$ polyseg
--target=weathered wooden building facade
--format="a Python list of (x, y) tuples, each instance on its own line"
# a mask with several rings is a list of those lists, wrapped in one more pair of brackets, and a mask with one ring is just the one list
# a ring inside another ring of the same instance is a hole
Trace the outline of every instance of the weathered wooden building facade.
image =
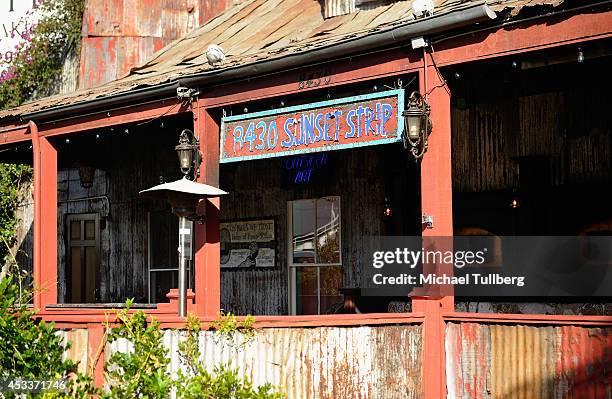
[[(32, 160), (34, 167), (33, 276), (43, 290), (34, 297), (41, 316), (65, 328), (88, 328), (85, 350), (99, 340), (104, 311), (130, 297), (169, 327), (181, 325), (174, 299), (167, 305), (166, 291), (176, 287), (176, 221), (163, 202), (139, 198), (138, 191), (180, 177), (174, 148), (183, 129), (191, 129), (198, 138), (203, 157), (199, 181), (225, 189), (230, 195), (205, 201), (206, 223), (194, 223), (195, 238), (190, 279), (195, 298), (189, 307), (206, 321), (222, 309), (240, 314), (252, 313), (271, 335), (289, 337), (261, 344), (260, 351), (283, 351), (292, 339), (300, 342), (288, 356), (323, 348), (318, 336), (325, 336), (326, 351), (339, 365), (328, 369), (324, 358), (281, 373), (262, 366), (263, 374), (278, 382), (311, 381), (291, 388), (295, 397), (421, 397), (502, 397), (525, 390), (527, 397), (595, 397), (610, 390), (610, 317), (581, 315), (581, 310), (563, 306), (563, 315), (490, 314), (456, 312), (469, 307), (450, 296), (358, 297), (365, 278), (360, 238), (369, 235), (451, 236), (455, 234), (532, 235), (572, 235), (594, 230), (611, 235), (610, 187), (612, 164), (612, 110), (605, 96), (610, 90), (612, 3), (553, 1), (438, 2), (432, 15), (414, 18), (410, 2), (348, 2), (346, 9), (331, 1), (252, 1), (242, 2), (160, 52), (125, 77), (85, 91), (40, 100), (0, 114), (0, 146), (16, 150), (2, 153), (6, 160)], [(404, 146), (402, 113), (415, 90), (429, 102), (432, 125), (427, 151), (418, 162)], [(403, 381), (397, 391), (362, 374), (349, 349), (335, 350), (343, 339), (356, 345), (362, 336), (374, 351), (357, 355), (372, 360), (371, 368), (384, 368), (383, 381)], [(594, 350), (580, 355), (581, 370), (558, 359), (571, 346), (575, 336)], [(526, 362), (534, 366), (517, 372), (515, 385), (505, 386), (500, 371)], [(224, 47), (224, 62), (209, 62), (205, 51), (211, 43)], [(522, 341), (548, 347), (541, 358), (527, 357)], [(519, 338), (515, 361), (505, 355), (503, 342)], [(309, 379), (324, 371), (333, 383), (318, 385)], [(353, 141), (332, 140), (333, 127), (351, 137)], [(545, 377), (551, 381), (531, 391), (529, 380)], [(363, 314), (339, 315), (348, 302)], [(392, 353), (380, 341), (412, 349)], [(406, 364), (410, 371), (388, 367), (383, 364)], [(332, 118), (353, 112), (349, 119)]]

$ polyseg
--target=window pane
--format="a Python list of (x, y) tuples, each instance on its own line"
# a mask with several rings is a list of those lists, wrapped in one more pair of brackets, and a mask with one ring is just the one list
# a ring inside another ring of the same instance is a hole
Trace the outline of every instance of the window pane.
[(96, 275), (97, 271), (96, 248), (94, 247), (85, 247), (85, 290), (85, 302), (90, 303), (96, 303)]
[(150, 263), (151, 269), (161, 269), (178, 268), (178, 218), (173, 215), (169, 212), (162, 211), (160, 212), (152, 212), (150, 219), (150, 230), (149, 234), (151, 242), (149, 242), (151, 258)]
[(315, 200), (303, 200), (299, 201), (293, 201), (292, 206), (293, 236), (293, 263), (314, 263), (315, 257), (314, 250), (315, 236)]
[(340, 263), (340, 202), (338, 197), (322, 198), (317, 200), (317, 263)]
[(75, 240), (80, 240), (81, 238), (81, 222), (79, 221), (72, 221), (70, 224), (70, 239)]
[(82, 292), (82, 283), (81, 248), (79, 247), (71, 247), (70, 250), (70, 297), (72, 303), (77, 303), (82, 302), (81, 294)]
[(167, 295), (171, 288), (178, 288), (178, 271), (162, 271), (157, 272), (151, 272), (151, 296), (150, 303), (165, 303), (169, 302)]
[(317, 293), (318, 289), (317, 278), (317, 267), (300, 267), (295, 268), (296, 272), (296, 314), (318, 314), (318, 302)]
[(339, 289), (342, 285), (343, 278), (342, 267), (338, 266), (327, 266), (325, 267), (320, 267), (320, 290), (321, 314), (338, 313), (336, 312), (343, 307), (343, 299), (340, 294)]
[(85, 239), (88, 240), (94, 240), (96, 239), (95, 226), (95, 221), (93, 220), (88, 220), (86, 221), (85, 222)]

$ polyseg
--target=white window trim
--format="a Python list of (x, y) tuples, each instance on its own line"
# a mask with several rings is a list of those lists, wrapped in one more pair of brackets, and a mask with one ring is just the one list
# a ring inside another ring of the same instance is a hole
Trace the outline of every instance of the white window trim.
[[(328, 196), (313, 198), (307, 198), (303, 200), (313, 199), (318, 200), (324, 198), (337, 198), (340, 205), (339, 210), (339, 231), (338, 235), (339, 247), (339, 263), (327, 263), (323, 264), (319, 263), (303, 264), (305, 263), (293, 264), (293, 203), (301, 200), (287, 201), (287, 246), (286, 250), (288, 271), (288, 285), (289, 315), (296, 315), (296, 297), (295, 295), (297, 291), (296, 286), (296, 269), (300, 267), (317, 267), (318, 314), (321, 314), (320, 291), (320, 268), (325, 267), (342, 266), (342, 223), (341, 225), (342, 215), (341, 196)], [(317, 207), (315, 202), (315, 221), (316, 219), (316, 211)], [(316, 244), (315, 249), (316, 252)]]
[[(152, 302), (151, 293), (151, 287), (152, 283), (151, 274), (159, 272), (178, 272), (180, 268), (152, 268), (152, 256), (151, 233), (151, 211), (147, 211), (147, 216), (147, 296), (147, 303), (152, 304), (156, 304), (159, 302)], [(195, 242), (195, 230), (192, 226), (192, 252), (191, 260), (187, 262), (187, 266), (186, 270), (187, 274), (187, 286), (191, 285), (192, 278), (191, 273), (191, 264), (194, 263), (195, 255), (195, 245), (193, 245)], [(178, 248), (176, 255), (178, 258)], [(177, 236), (178, 232), (176, 232)]]

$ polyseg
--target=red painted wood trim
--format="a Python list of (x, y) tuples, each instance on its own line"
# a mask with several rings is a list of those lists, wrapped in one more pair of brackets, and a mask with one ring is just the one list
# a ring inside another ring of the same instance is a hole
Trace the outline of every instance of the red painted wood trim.
[[(285, 316), (255, 316), (255, 328), (288, 328), (309, 327), (348, 326), (403, 324), (423, 323), (425, 316), (424, 312), (413, 312), (411, 313), (395, 313), (349, 314), (327, 315)], [(94, 315), (55, 315), (47, 314), (43, 318), (48, 321), (54, 321), (56, 328), (85, 328), (92, 323), (101, 323), (107, 320), (112, 320), (112, 312), (108, 318), (102, 314)], [(148, 313), (152, 317), (161, 322), (162, 328), (185, 328), (185, 320), (173, 314), (157, 315)], [(208, 329), (211, 322), (218, 320), (218, 317), (201, 317), (202, 328)], [(236, 317), (242, 321), (245, 317)]]
[[(220, 313), (220, 215), (220, 201), (218, 197), (200, 202), (200, 210), (205, 209), (205, 224), (195, 224), (195, 241), (196, 245), (195, 262), (195, 298), (196, 314), (201, 317), (214, 317)], [(200, 107), (198, 102), (194, 114), (194, 132), (200, 139), (200, 147), (203, 157), (200, 173), (199, 182), (215, 186), (219, 186), (219, 126), (209, 111)]]
[(93, 369), (94, 385), (98, 387), (102, 387), (105, 381), (104, 374), (104, 361), (105, 357), (104, 355), (105, 347), (104, 343), (105, 337), (105, 327), (100, 324), (87, 324), (86, 326), (88, 330), (88, 354), (87, 358), (89, 363), (90, 362), (94, 364), (88, 364), (88, 372)]
[(57, 190), (57, 150), (47, 138), (41, 136), (40, 141), (40, 169), (39, 173), (40, 181), (40, 208), (39, 212), (40, 222), (40, 255), (39, 257), (41, 264), (39, 285), (42, 290), (41, 295), (41, 307), (50, 304), (57, 303), (57, 290), (58, 258), (57, 254), (58, 246), (58, 213)]
[[(269, 77), (245, 81), (235, 84), (230, 84), (213, 87), (202, 92), (201, 105), (208, 108), (223, 106), (261, 99), (292, 94), (307, 93), (313, 90), (329, 88), (377, 78), (396, 75), (408, 72), (417, 72), (422, 66), (420, 55), (412, 51), (408, 56), (405, 51), (395, 50), (377, 52), (372, 55), (358, 55), (312, 67), (305, 67), (276, 74)], [(302, 75), (323, 70), (327, 68), (330, 72), (328, 84), (322, 83), (316, 87), (299, 88), (299, 82)]]
[(0, 144), (21, 142), (23, 141), (27, 141), (31, 139), (30, 134), (32, 129), (30, 124), (26, 125), (19, 125), (7, 126), (0, 130)]
[[(423, 69), (419, 74), (419, 91), (431, 107), (430, 116), (433, 126), (429, 139), (429, 148), (420, 162), (421, 194), (421, 210), (423, 215), (432, 215), (434, 228), (422, 230), (423, 237), (450, 237), (453, 233), (452, 206), (451, 126), (450, 101), (450, 89), (444, 84), (436, 70), (428, 67), (428, 55), (424, 52)], [(425, 312), (423, 339), (423, 381), (424, 398), (446, 398), (445, 349), (444, 343), (445, 326), (440, 312), (454, 309), (454, 296), (444, 297), (413, 297), (412, 305), (414, 310)], [(425, 267), (434, 268), (430, 272), (452, 273), (452, 270), (441, 270), (439, 265), (427, 265)], [(434, 245), (445, 245), (439, 239)]]
[(445, 321), (470, 322), (508, 323), (513, 324), (541, 324), (546, 325), (550, 324), (559, 325), (567, 325), (612, 326), (612, 316), (595, 316), (573, 315), (515, 314), (483, 313), (453, 312), (444, 312), (442, 315)]
[(42, 308), (41, 303), (41, 292), (38, 288), (41, 284), (41, 272), (42, 268), (41, 253), (41, 170), (41, 155), (39, 134), (37, 125), (31, 121), (29, 127), (32, 138), (33, 158), (33, 195), (34, 207), (33, 230), (33, 283), (34, 287), (33, 302), (34, 307), (39, 309)]
[(154, 119), (163, 116), (169, 116), (192, 111), (189, 107), (184, 105), (175, 99), (151, 102), (142, 104), (134, 104), (117, 109), (94, 113), (89, 115), (61, 121), (45, 123), (39, 126), (41, 136), (51, 136), (76, 133), (94, 129), (109, 127), (124, 124), (140, 122)]
[(516, 24), (495, 30), (488, 30), (455, 38), (434, 45), (436, 63), (441, 66), (468, 62), (532, 51), (539, 50), (582, 42), (612, 37), (612, 10), (602, 12), (555, 16), (548, 18), (541, 18)]
[(423, 324), (422, 340), (423, 344), (423, 361), (422, 365), (423, 379), (423, 392), (424, 398), (431, 399), (446, 398), (445, 353), (445, 348), (444, 344), (445, 334), (445, 326), (441, 315), (442, 301), (438, 299), (414, 298), (412, 302), (413, 309), (418, 312), (423, 312), (425, 316)]

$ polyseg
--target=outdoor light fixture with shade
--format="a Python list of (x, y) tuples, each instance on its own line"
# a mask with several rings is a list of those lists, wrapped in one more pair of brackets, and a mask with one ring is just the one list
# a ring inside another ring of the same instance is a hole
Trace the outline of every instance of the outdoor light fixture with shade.
[(185, 176), (184, 178), (173, 182), (161, 184), (139, 192), (144, 197), (159, 199), (164, 199), (168, 201), (174, 214), (179, 217), (179, 245), (178, 249), (179, 255), (179, 317), (186, 317), (186, 262), (191, 256), (190, 251), (192, 239), (192, 230), (189, 225), (188, 220), (200, 222), (204, 222), (205, 216), (197, 213), (196, 209), (198, 204), (201, 199), (216, 197), (227, 194), (226, 192), (210, 185), (195, 182), (190, 180)]
[(199, 175), (199, 167), (202, 160), (202, 156), (199, 149), (199, 141), (190, 129), (185, 129), (180, 133), (178, 145), (175, 148), (178, 156), (180, 169), (186, 177), (192, 170), (194, 171), (193, 180), (196, 180)]
[(432, 124), (429, 117), (430, 111), (430, 107), (418, 92), (414, 92), (409, 96), (408, 108), (401, 113), (404, 118), (405, 131), (403, 137), (405, 149), (410, 148), (412, 154), (416, 160), (422, 158), (428, 147), (428, 137), (432, 129)]

